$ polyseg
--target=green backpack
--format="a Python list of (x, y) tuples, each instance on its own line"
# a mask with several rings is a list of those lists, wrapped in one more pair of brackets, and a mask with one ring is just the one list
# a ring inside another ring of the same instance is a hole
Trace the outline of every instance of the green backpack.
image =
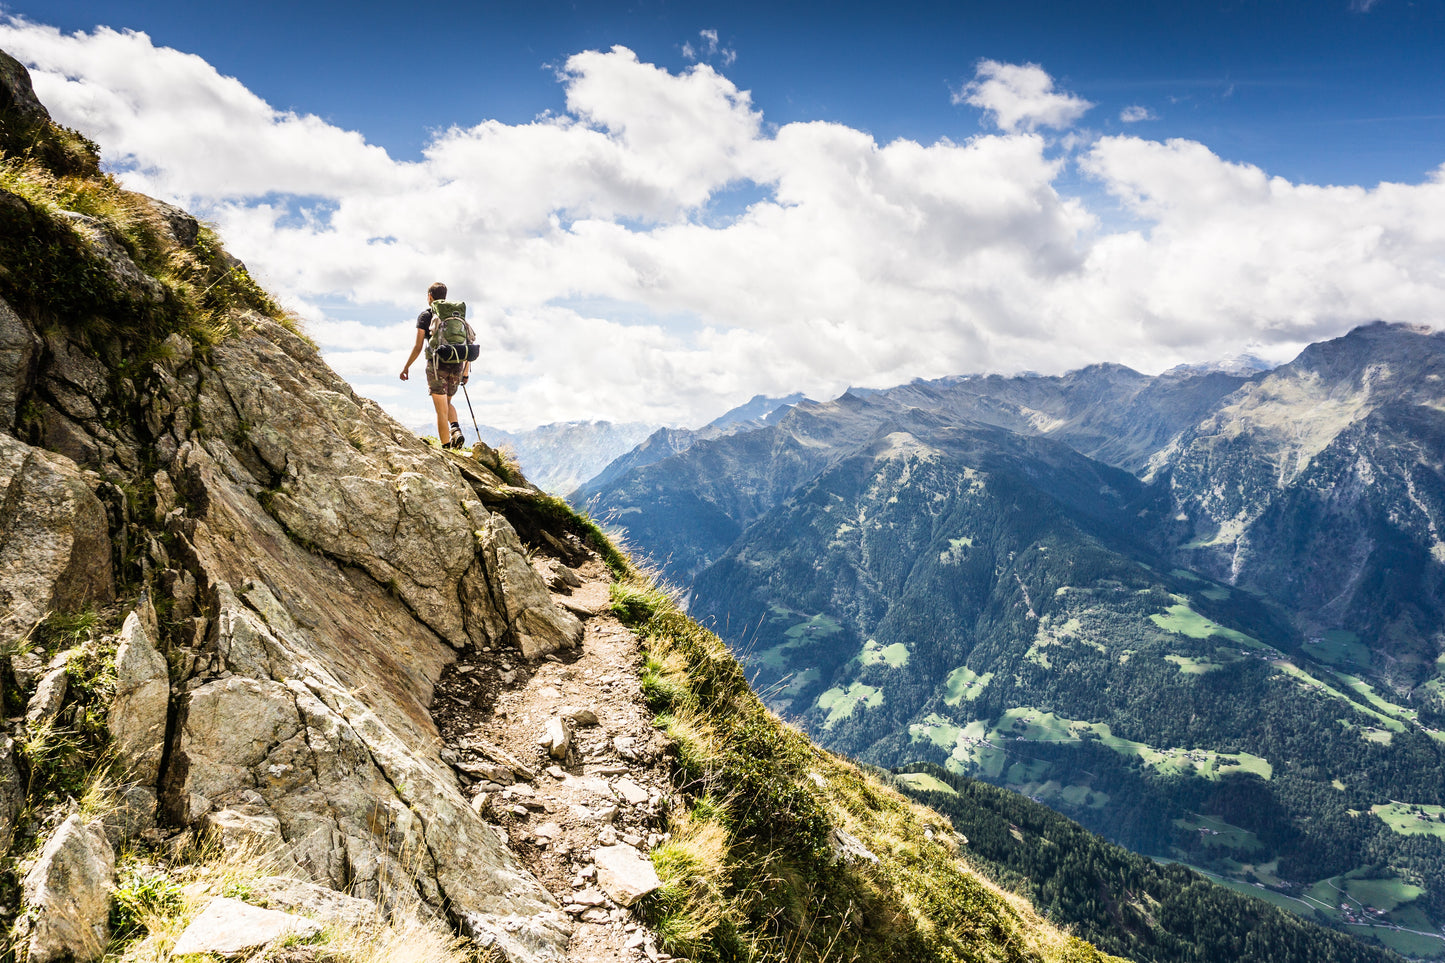
[(465, 320), (466, 304), (460, 301), (434, 300), (431, 305), (434, 318), (428, 343), (428, 358), (435, 358), (439, 363), (454, 364), (477, 361), (481, 348), (476, 343), (473, 329)]

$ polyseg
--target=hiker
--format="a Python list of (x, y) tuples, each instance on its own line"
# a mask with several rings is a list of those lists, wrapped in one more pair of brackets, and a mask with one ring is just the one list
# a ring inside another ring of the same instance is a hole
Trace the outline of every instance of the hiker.
[(409, 357), (400, 374), (401, 381), (409, 380), (409, 369), (425, 348), (427, 356), (426, 376), (429, 393), (435, 408), (439, 437), (444, 447), (458, 449), (464, 447), (465, 440), (459, 424), (458, 414), (451, 400), (460, 386), (467, 382), (471, 362), (445, 363), (440, 361), (429, 341), (433, 334), (433, 326), (439, 321), (433, 303), (447, 299), (447, 286), (440, 281), (429, 285), (427, 296), (428, 307), (417, 317), (415, 342)]

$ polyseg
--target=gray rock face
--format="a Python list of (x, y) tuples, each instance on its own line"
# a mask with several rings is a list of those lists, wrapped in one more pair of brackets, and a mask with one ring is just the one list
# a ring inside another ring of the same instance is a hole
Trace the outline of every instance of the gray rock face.
[(0, 51), (0, 109), (9, 115), (7, 122), (23, 129), (37, 126), (51, 120), (48, 112), (35, 95), (28, 72), (22, 64), (7, 53)]
[(205, 953), (231, 957), (290, 936), (307, 937), (320, 933), (322, 925), (316, 921), (285, 912), (257, 907), (236, 899), (216, 896), (178, 938), (172, 952), (177, 957)]
[(0, 854), (7, 854), (13, 840), (17, 819), (24, 805), (25, 788), (15, 761), (15, 747), (13, 739), (7, 737), (0, 740)]
[(39, 340), (4, 301), (0, 298), (0, 429), (12, 430), (16, 423), (16, 406), (21, 391), (33, 375), (33, 366), (36, 352), (40, 344)]
[(264, 878), (248, 886), (248, 900), (266, 908), (301, 914), (318, 920), (351, 925), (364, 925), (377, 922), (380, 918), (375, 904), (319, 885), (281, 876)]
[(0, 431), (0, 489), (7, 493), (0, 505), (0, 612), (0, 646), (8, 647), (34, 627), (50, 610), (74, 611), (87, 603), (109, 601), (114, 595), (109, 527), (105, 510), (72, 460), (28, 445)]
[[(118, 638), (116, 696), (106, 721), (129, 780), (120, 790), (124, 810), (95, 830), (66, 829), (66, 849), (104, 867), (111, 846), (163, 825), (276, 846), (280, 865), (384, 908), (405, 907), (453, 921), (464, 935), (518, 963), (563, 959), (572, 923), (463, 796), (456, 772), (440, 758), (440, 739), (430, 712), (434, 684), (459, 647), (516, 644), (532, 659), (579, 642), (582, 624), (555, 606), (507, 519), (486, 507), (538, 493), (505, 486), (481, 459), (451, 458), (430, 448), (335, 376), (308, 341), (264, 317), (237, 314), (241, 333), (201, 353), (176, 335), (122, 366), (64, 329), (38, 336), (35, 324), (0, 303), (0, 646), (13, 647), (51, 611), (72, 611), (114, 600), (118, 560), (127, 593), (140, 588), (166, 608), (162, 626), (148, 600), (127, 617)], [(87, 252), (136, 303), (151, 303), (158, 288), (103, 224), (77, 215), (70, 223)], [(20, 659), (11, 665), (35, 674), (37, 721), (62, 705), (64, 678)], [(194, 243), (199, 227), (184, 213), (158, 205), (162, 245)], [(12, 833), (4, 791), (15, 766), (0, 753), (0, 843)], [(31, 446), (12, 433), (21, 410), (27, 434), (44, 447)]]
[(131, 780), (153, 788), (157, 782), (164, 749), (170, 689), (168, 669), (165, 659), (157, 650), (153, 641), (158, 633), (155, 614), (147, 595), (141, 606), (127, 616), (121, 630), (116, 658), (116, 694), (108, 716), (108, 725), (120, 763)]
[(165, 288), (137, 265), (109, 226), (99, 219), (67, 210), (64, 215), (77, 228), (77, 234), (87, 242), (97, 261), (103, 265), (114, 282), (137, 297), (159, 304), (165, 297)]
[(70, 816), (51, 836), (23, 883), (23, 898), (31, 920), (27, 941), (30, 963), (48, 963), (73, 960), (80, 963), (100, 958), (109, 937), (109, 898), (113, 886), (114, 852), (100, 829), (86, 826), (77, 814)]
[[(517, 959), (547, 958), (565, 944), (567, 927), (552, 898), (521, 867), (464, 799), (448, 766), (406, 738), (408, 728), (421, 724), (376, 690), (369, 705), (316, 660), (314, 636), (296, 624), (265, 586), (250, 585), (238, 596), (222, 582), (215, 591), (220, 608), (218, 649), (231, 676), (203, 683), (187, 694), (167, 794), (181, 819), (227, 826), (237, 820), (210, 811), (224, 806), (243, 808), (252, 823), (274, 825), (292, 858), (307, 874), (385, 905), (423, 901), (436, 907), (448, 901), (472, 937), (508, 948)], [(400, 713), (389, 721), (381, 714), (389, 710)]]
[(558, 608), (552, 603), (546, 584), (527, 559), (517, 534), (501, 515), (491, 514), (478, 534), (494, 598), (500, 600), (500, 608), (512, 628), (517, 644), (527, 659), (535, 659), (580, 643), (583, 632), (582, 624), (574, 615)]

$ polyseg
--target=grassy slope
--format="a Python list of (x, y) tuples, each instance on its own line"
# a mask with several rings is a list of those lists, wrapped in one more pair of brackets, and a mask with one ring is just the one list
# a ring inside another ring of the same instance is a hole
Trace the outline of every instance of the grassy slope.
[[(646, 907), (674, 952), (705, 960), (1089, 960), (1106, 958), (1091, 946), (1048, 925), (1025, 901), (998, 888), (969, 868), (945, 819), (911, 802), (872, 775), (819, 748), (764, 707), (722, 641), (680, 612), (666, 593), (630, 570), (618, 584), (613, 608), (639, 631), (647, 651), (643, 692), (677, 746), (676, 782), (692, 808), (675, 819), (674, 842), (653, 855), (667, 886)], [(832, 841), (840, 830), (872, 855), (836, 860)]]

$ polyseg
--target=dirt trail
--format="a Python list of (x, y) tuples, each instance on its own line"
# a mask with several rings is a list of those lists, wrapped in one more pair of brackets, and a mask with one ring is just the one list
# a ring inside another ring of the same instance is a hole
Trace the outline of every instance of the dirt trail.
[[(442, 756), (455, 767), (476, 808), (508, 840), (512, 850), (577, 922), (568, 961), (667, 960), (654, 933), (627, 908), (627, 883), (605, 867), (620, 859), (626, 876), (632, 850), (644, 855), (665, 838), (670, 789), (665, 766), (666, 740), (654, 728), (640, 691), (641, 654), (637, 637), (608, 612), (610, 574), (594, 556), (574, 570), (546, 558), (538, 566), (553, 588), (553, 600), (583, 618), (586, 633), (580, 647), (529, 664), (516, 648), (464, 652), (439, 681), (431, 711), (448, 748)], [(542, 741), (550, 730), (571, 745), (554, 753)], [(593, 857), (604, 848), (601, 868)]]

